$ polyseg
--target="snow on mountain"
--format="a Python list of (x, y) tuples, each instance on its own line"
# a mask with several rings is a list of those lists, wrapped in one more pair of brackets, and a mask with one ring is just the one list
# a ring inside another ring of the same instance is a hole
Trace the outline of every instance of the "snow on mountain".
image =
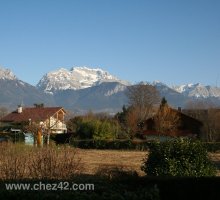
[(119, 92), (122, 92), (126, 90), (127, 86), (119, 84), (117, 85), (116, 85), (114, 89), (110, 90), (103, 95), (105, 96), (111, 96)]
[(5, 80), (17, 80), (16, 76), (15, 76), (11, 70), (3, 68), (4, 67), (0, 67), (0, 79)]
[[(127, 98), (124, 92), (130, 84), (129, 82), (123, 81), (103, 70), (98, 68), (94, 69), (86, 67), (76, 67), (69, 69), (61, 68), (55, 71), (50, 72), (43, 76), (37, 85), (37, 88), (26, 83), (21, 80), (17, 79), (11, 70), (0, 67), (0, 90), (1, 96), (0, 101), (1, 105), (8, 106), (8, 107), (15, 106), (22, 101), (27, 105), (31, 105), (36, 102), (43, 102), (47, 105), (61, 105), (68, 108), (68, 109), (77, 108), (84, 110), (92, 109), (101, 111), (106, 110), (115, 111), (119, 109), (125, 104), (126, 106)], [(165, 97), (172, 106), (177, 107), (184, 107), (186, 103), (192, 100), (201, 100), (209, 101), (217, 105), (220, 105), (220, 88), (212, 86), (205, 86), (201, 84), (188, 84), (177, 86), (169, 86), (159, 81), (155, 81), (153, 82), (141, 82), (144, 84), (150, 84), (156, 87), (159, 92), (161, 97)], [(55, 95), (49, 95), (44, 93), (49, 93)]]
[(173, 89), (180, 93), (182, 93), (189, 89), (193, 87), (194, 84), (185, 84), (187, 85), (173, 86), (172, 87)]
[(39, 90), (35, 87), (21, 80), (17, 79), (15, 75), (13, 74), (11, 70), (0, 67), (0, 105), (9, 108), (9, 109), (16, 108), (19, 103), (20, 105), (21, 101), (25, 105), (33, 105), (33, 103), (40, 102), (45, 104), (46, 105), (55, 105), (52, 95), (48, 95)]
[(52, 93), (58, 90), (65, 90), (70, 89), (77, 90), (86, 88), (101, 84), (101, 83), (106, 82), (118, 82), (128, 86), (128, 82), (124, 81), (121, 80), (117, 78), (109, 73), (98, 68), (94, 69), (93, 69), (86, 67), (74, 67), (69, 70), (65, 69), (66, 68), (61, 68), (55, 71), (47, 73), (48, 74), (44, 75), (37, 85), (37, 87), (45, 92), (50, 93)]
[(92, 87), (91, 87), (79, 90), (60, 90), (56, 92), (53, 96), (57, 104), (75, 112), (80, 113), (78, 112), (85, 113), (89, 111), (87, 110), (92, 110), (95, 112), (104, 112), (115, 113), (120, 111), (123, 106), (123, 105), (127, 105), (127, 98), (123, 90), (125, 86), (120, 83), (114, 82), (104, 82), (100, 84)]
[(209, 86), (205, 86), (199, 83), (196, 84), (191, 84), (176, 86), (172, 86), (171, 88), (184, 95), (185, 96), (199, 98), (219, 97), (220, 97), (220, 88), (216, 87)]

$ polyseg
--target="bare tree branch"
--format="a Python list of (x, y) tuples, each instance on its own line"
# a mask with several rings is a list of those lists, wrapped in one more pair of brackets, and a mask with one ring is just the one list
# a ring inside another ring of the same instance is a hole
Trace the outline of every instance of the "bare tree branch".
[(139, 121), (145, 120), (145, 119), (149, 118), (152, 114), (153, 109), (155, 105), (158, 105), (160, 98), (159, 93), (154, 86), (147, 84), (143, 84), (142, 83), (128, 87), (126, 94), (128, 98), (130, 106), (134, 107), (139, 114), (138, 115)]

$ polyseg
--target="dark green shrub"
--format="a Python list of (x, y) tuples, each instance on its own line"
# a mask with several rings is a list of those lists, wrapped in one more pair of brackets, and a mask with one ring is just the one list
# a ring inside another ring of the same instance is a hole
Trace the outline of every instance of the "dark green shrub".
[(207, 151), (211, 152), (215, 152), (220, 151), (220, 142), (206, 142), (208, 143), (204, 143), (207, 150)]
[(206, 149), (201, 142), (195, 141), (188, 139), (178, 139), (176, 140), (169, 141), (162, 143), (155, 143), (150, 146), (150, 152), (148, 158), (146, 158), (143, 164), (142, 169), (147, 175), (152, 176), (193, 176), (197, 177), (204, 176), (213, 176), (217, 173), (215, 168), (208, 158), (207, 150)]
[(106, 149), (125, 150), (139, 150), (144, 151), (148, 150), (149, 145), (152, 143), (144, 141), (140, 141), (136, 142), (131, 140), (90, 140), (77, 140), (71, 139), (70, 142), (71, 145), (78, 148), (87, 149)]

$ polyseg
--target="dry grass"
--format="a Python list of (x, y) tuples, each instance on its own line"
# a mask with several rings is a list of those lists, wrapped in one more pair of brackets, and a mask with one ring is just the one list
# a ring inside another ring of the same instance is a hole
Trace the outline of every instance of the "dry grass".
[(35, 147), (36, 148), (25, 146), (20, 144), (2, 143), (0, 145), (0, 179), (22, 179), (26, 178), (37, 179), (65, 179), (72, 178), (76, 174), (80, 173), (82, 167), (80, 164), (80, 159), (77, 155), (77, 150), (70, 147), (45, 147), (41, 148)]
[(126, 171), (136, 171), (141, 177), (145, 173), (141, 171), (140, 167), (142, 163), (143, 158), (146, 156), (147, 152), (139, 151), (129, 151), (109, 150), (90, 150), (78, 149), (78, 154), (81, 159), (81, 163), (85, 166), (83, 171), (82, 169), (82, 173), (90, 174), (94, 174), (103, 169), (109, 170), (111, 168), (116, 168), (116, 167)]
[[(107, 171), (112, 168), (112, 169), (117, 168), (121, 169), (125, 171), (136, 171), (139, 176), (142, 176), (146, 174), (142, 171), (141, 172), (140, 166), (141, 166), (143, 161), (142, 161), (148, 153), (149, 152), (139, 151), (130, 151), (108, 150), (86, 150), (80, 149), (79, 148), (78, 153), (81, 158), (81, 162), (85, 167), (83, 171), (82, 169), (82, 173), (93, 174), (106, 169)], [(211, 153), (209, 154), (211, 159), (218, 168), (218, 176), (220, 176), (220, 153)]]
[[(22, 145), (16, 145), (8, 143), (0, 143), (0, 179), (12, 179), (33, 178), (62, 179), (72, 178), (76, 174), (82, 173), (85, 174), (104, 174), (110, 171), (122, 171), (142, 176), (146, 174), (140, 169), (144, 158), (149, 153), (145, 151), (131, 151), (109, 150), (94, 150), (76, 149), (69, 147), (53, 147), (35, 148)], [(219, 170), (217, 175), (220, 176), (220, 152), (217, 153), (209, 153), (211, 160), (215, 163)]]
[(220, 176), (220, 152), (215, 152), (217, 153), (209, 153), (210, 158), (217, 167), (218, 169), (217, 176)]

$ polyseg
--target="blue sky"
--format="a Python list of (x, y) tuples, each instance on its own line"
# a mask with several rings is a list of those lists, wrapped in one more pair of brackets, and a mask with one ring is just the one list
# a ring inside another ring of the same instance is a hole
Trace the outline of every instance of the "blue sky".
[(44, 74), (61, 67), (70, 68), (74, 66), (82, 66), (99, 67), (123, 79), (133, 82), (159, 80), (168, 84), (199, 83), (220, 86), (220, 0), (214, 0), (93, 0), (0, 0), (0, 65), (11, 69), (21, 79), (31, 84), (35, 85)]

